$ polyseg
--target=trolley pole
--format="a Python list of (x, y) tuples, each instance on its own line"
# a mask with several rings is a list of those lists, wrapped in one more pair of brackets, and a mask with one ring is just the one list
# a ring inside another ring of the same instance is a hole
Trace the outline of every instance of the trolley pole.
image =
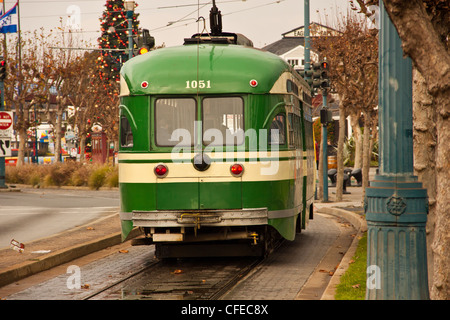
[(366, 300), (406, 300), (429, 299), (427, 266), (426, 235), (425, 229), (428, 209), (427, 192), (414, 174), (413, 162), (412, 107), (412, 63), (410, 58), (404, 58), (400, 38), (385, 9), (382, 1), (380, 1), (379, 80), (380, 171), (366, 190), (365, 209), (368, 228), (367, 253), (367, 281)]

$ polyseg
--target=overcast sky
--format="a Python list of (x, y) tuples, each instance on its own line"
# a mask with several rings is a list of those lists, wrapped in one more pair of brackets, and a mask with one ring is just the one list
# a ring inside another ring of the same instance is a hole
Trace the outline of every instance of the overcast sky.
[[(223, 14), (223, 31), (242, 33), (252, 40), (255, 47), (262, 47), (280, 39), (282, 33), (289, 31), (304, 24), (304, 0), (216, 0), (216, 4)], [(195, 22), (198, 16), (209, 17), (209, 11), (211, 7), (211, 1), (205, 0), (137, 0), (138, 6), (135, 11), (140, 13), (139, 19), (141, 28), (149, 29), (151, 34), (155, 37), (157, 45), (175, 46), (183, 43), (183, 39), (203, 29), (203, 23), (199, 24)], [(82, 38), (87, 41), (91, 40), (92, 45), (96, 46), (96, 40), (100, 34), (100, 18), (107, 0), (59, 0), (20, 0), (21, 30), (26, 31), (32, 31), (43, 27), (47, 30), (59, 26), (61, 16), (64, 26), (68, 21), (68, 15), (79, 10), (79, 22), (82, 29)], [(310, 0), (310, 20), (324, 24), (332, 24), (337, 15), (346, 15), (349, 0)], [(5, 0), (7, 10), (12, 7), (16, 0)], [(209, 20), (206, 25), (209, 31)], [(76, 22), (73, 18), (69, 22)]]

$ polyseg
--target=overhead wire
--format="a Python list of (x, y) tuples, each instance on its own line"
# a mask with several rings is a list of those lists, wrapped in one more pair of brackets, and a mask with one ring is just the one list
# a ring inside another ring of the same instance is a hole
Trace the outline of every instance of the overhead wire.
[[(192, 20), (190, 19), (184, 19), (195, 12), (191, 12), (191, 13), (173, 22), (168, 25), (159, 27), (152, 29), (149, 30), (152, 31), (162, 31), (169, 30), (173, 28), (179, 28), (177, 27), (187, 26), (197, 22), (198, 21), (193, 22), (185, 23), (182, 25), (174, 26), (175, 23), (184, 22), (182, 21)], [(223, 16), (227, 16), (233, 14), (239, 13), (251, 10), (262, 7), (280, 3), (285, 1), (287, 0), (277, 0), (267, 3), (263, 4), (254, 6), (249, 8), (243, 9), (228, 13), (221, 15)], [(202, 8), (206, 5), (212, 3), (210, 2), (205, 4)]]
[[(172, 6), (161, 7), (143, 8), (139, 8), (140, 11), (153, 10), (159, 10), (172, 8), (186, 7), (195, 5), (198, 7), (193, 11), (174, 21), (169, 21), (169, 23), (164, 26), (157, 27), (149, 30), (151, 32), (158, 32), (170, 30), (176, 28), (185, 27), (194, 23), (198, 23), (195, 18), (185, 19), (196, 12), (197, 12), (197, 21), (200, 14), (200, 10), (212, 2), (212, 1), (205, 2), (201, 3), (197, 0), (197, 4), (188, 4)], [(277, 4), (287, 0), (276, 0), (268, 3), (261, 4), (248, 8), (242, 9), (227, 13), (223, 14), (223, 16), (227, 16), (275, 4)], [(83, 34), (92, 33), (100, 33), (100, 30), (71, 30), (69, 31), (61, 30), (58, 32), (65, 33), (69, 33), (67, 32)], [(66, 16), (59, 14), (49, 14), (51, 15), (28, 16), (21, 16), (22, 19), (32, 18), (61, 17)], [(69, 3), (73, 2), (72, 0), (64, 1), (57, 1), (45, 0), (39, 2), (58, 3), (62, 2), (65, 3)], [(219, 3), (243, 2), (243, 0), (225, 0), (225, 1), (216, 2)], [(83, 12), (83, 15), (92, 14), (99, 14), (99, 12)], [(21, 0), (21, 3), (35, 3), (35, 1), (31, 1)], [(77, 0), (83, 2), (93, 1), (91, 0)], [(193, 21), (180, 24), (180, 23), (184, 22), (189, 20)], [(246, 2), (252, 0), (244, 0)], [(204, 19), (209, 21), (209, 18)]]

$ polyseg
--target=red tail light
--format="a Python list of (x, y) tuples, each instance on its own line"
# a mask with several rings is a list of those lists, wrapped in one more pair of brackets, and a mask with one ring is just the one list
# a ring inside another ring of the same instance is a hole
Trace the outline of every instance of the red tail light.
[(243, 166), (240, 164), (235, 164), (230, 167), (231, 174), (237, 177), (238, 177), (242, 175), (244, 170)]
[(168, 174), (168, 170), (167, 166), (163, 164), (159, 164), (154, 168), (154, 172), (157, 177), (159, 178), (163, 178)]

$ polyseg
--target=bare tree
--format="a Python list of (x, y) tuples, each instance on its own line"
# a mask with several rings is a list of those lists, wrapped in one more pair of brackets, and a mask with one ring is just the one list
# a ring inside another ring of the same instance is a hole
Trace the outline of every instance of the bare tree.
[(109, 153), (109, 146), (112, 141), (114, 145), (116, 151), (118, 144), (118, 135), (119, 127), (118, 123), (119, 117), (119, 87), (118, 83), (113, 80), (109, 80), (109, 83), (103, 83), (103, 87), (99, 88), (103, 98), (98, 100), (98, 107), (94, 111), (94, 116), (97, 120), (102, 126), (103, 131), (106, 135), (107, 139), (107, 147)]
[(78, 57), (74, 70), (78, 76), (71, 78), (72, 93), (68, 97), (71, 104), (75, 107), (74, 124), (78, 132), (80, 151), (80, 161), (84, 161), (84, 151), (86, 144), (87, 135), (90, 129), (88, 121), (93, 115), (95, 107), (101, 93), (99, 92), (98, 87), (101, 84), (97, 76), (96, 65), (95, 61), (98, 55), (95, 51), (91, 53), (85, 53), (82, 57)]
[(370, 164), (370, 135), (372, 124), (376, 119), (377, 90), (378, 86), (377, 78), (378, 66), (378, 50), (377, 32), (368, 29), (366, 23), (361, 17), (348, 13), (345, 20), (341, 21), (339, 27), (339, 35), (328, 34), (314, 39), (313, 45), (322, 57), (326, 57), (332, 67), (329, 74), (332, 85), (339, 95), (340, 123), (340, 128), (338, 144), (338, 162), (336, 201), (342, 200), (343, 186), (343, 151), (345, 128), (345, 118), (350, 113), (354, 118), (353, 123), (358, 123), (363, 112), (365, 126), (363, 144), (364, 153), (362, 166), (364, 186), (367, 186)]
[[(61, 161), (61, 152), (62, 126), (63, 114), (69, 104), (69, 97), (73, 92), (73, 81), (80, 76), (77, 72), (77, 57), (81, 54), (73, 50), (53, 49), (48, 54), (51, 58), (51, 64), (49, 64), (48, 73), (48, 79), (52, 82), (52, 86), (56, 92), (56, 103), (54, 107), (51, 107), (50, 103), (47, 104), (46, 112), (48, 120), (53, 126), (55, 141), (55, 161), (57, 162)], [(76, 41), (72, 36), (72, 32), (66, 33), (64, 32), (64, 28), (57, 28), (57, 30), (62, 31), (57, 43), (63, 47), (73, 47)]]
[[(18, 40), (11, 38), (8, 44), (7, 61), (8, 75), (5, 81), (5, 101), (8, 108), (14, 108), (16, 113), (17, 121), (14, 126), (19, 138), (18, 159), (17, 166), (23, 166), (26, 146), (28, 139), (27, 131), (32, 125), (37, 126), (36, 118), (33, 124), (31, 122), (30, 114), (33, 109), (45, 102), (51, 86), (50, 82), (46, 81), (47, 67), (49, 63), (49, 59), (45, 52), (49, 45), (42, 29), (31, 33), (26, 33), (22, 34), (20, 43), (14, 43)], [(21, 50), (18, 49), (20, 45)]]

